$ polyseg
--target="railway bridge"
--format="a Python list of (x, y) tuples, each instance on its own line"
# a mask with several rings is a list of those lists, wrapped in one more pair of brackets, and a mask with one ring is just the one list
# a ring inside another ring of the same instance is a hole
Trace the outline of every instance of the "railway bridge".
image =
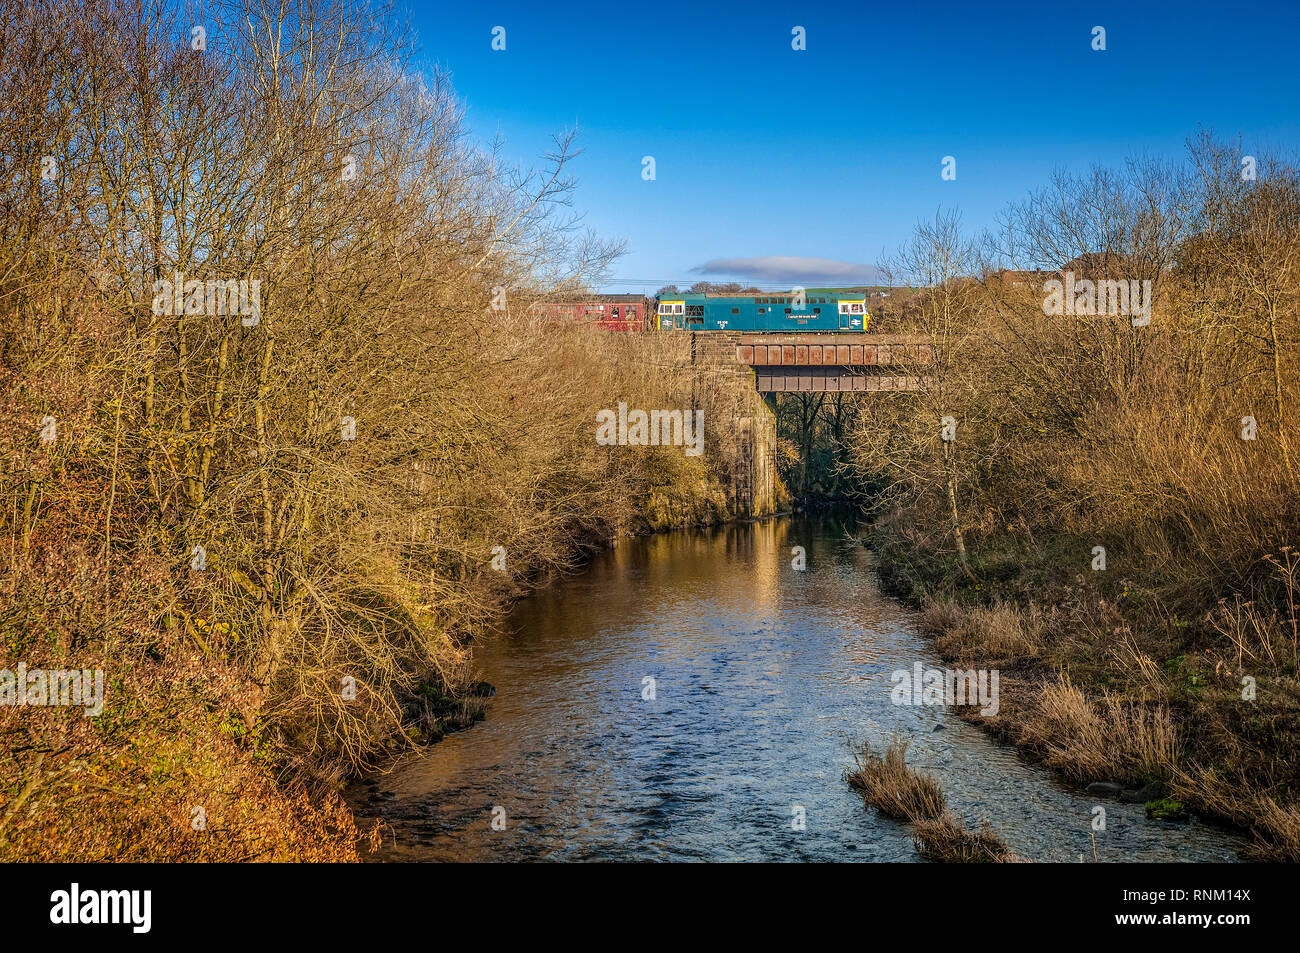
[(732, 479), (731, 496), (741, 516), (759, 516), (773, 513), (777, 506), (776, 423), (774, 394), (794, 392), (848, 392), (915, 391), (925, 386), (926, 378), (916, 373), (933, 359), (932, 350), (923, 337), (852, 332), (763, 332), (699, 330), (689, 332), (690, 365), (707, 374), (735, 374), (753, 380), (756, 395), (736, 408), (732, 425), (742, 448), (741, 459)]
[(926, 383), (915, 371), (932, 361), (932, 349), (923, 337), (912, 335), (888, 335), (865, 333), (833, 333), (693, 331), (691, 335), (692, 364), (752, 370), (758, 393), (803, 392), (831, 392), (916, 391)]

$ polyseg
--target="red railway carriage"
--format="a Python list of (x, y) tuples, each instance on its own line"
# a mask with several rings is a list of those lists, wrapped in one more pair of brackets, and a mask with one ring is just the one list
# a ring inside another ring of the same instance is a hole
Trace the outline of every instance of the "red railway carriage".
[(626, 294), (622, 295), (591, 295), (578, 299), (539, 302), (533, 306), (535, 312), (552, 319), (591, 323), (602, 330), (611, 331), (642, 331), (646, 329), (647, 316), (651, 310), (649, 298), (639, 295)]

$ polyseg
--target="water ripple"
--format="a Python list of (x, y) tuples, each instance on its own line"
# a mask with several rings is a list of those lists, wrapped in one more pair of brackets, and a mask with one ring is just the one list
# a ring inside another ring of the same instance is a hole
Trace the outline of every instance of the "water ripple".
[[(907, 610), (880, 594), (866, 551), (845, 539), (842, 524), (826, 521), (778, 521), (624, 541), (577, 576), (526, 599), (513, 614), (510, 634), (478, 649), (477, 662), (498, 691), (484, 722), (403, 760), (376, 786), (357, 788), (350, 796), (361, 818), (381, 817), (390, 828), (378, 860), (485, 860), (918, 861), (908, 828), (865, 809), (843, 780), (855, 741), (910, 737), (909, 761), (937, 776), (954, 811), (972, 825), (987, 819), (1018, 854), (1042, 862), (1093, 857), (1092, 798), (1064, 786), (943, 708), (894, 706), (889, 698), (893, 670), (940, 665)], [(1241, 841), (1231, 833), (1200, 823), (1177, 825), (1148, 821), (1141, 806), (1104, 801), (1108, 828), (1095, 836), (1101, 861), (1233, 860)], [(792, 570), (790, 548), (807, 549), (807, 571)], [(505, 808), (505, 830), (492, 830), (493, 808)], [(806, 813), (806, 830), (791, 825), (798, 806)], [(642, 698), (647, 678), (654, 680), (654, 699)]]

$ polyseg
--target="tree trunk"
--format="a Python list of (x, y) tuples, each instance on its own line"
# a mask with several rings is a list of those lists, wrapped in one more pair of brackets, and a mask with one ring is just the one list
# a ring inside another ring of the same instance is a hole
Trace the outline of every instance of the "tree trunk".
[(963, 572), (967, 578), (973, 580), (975, 577), (969, 565), (968, 557), (958, 511), (956, 488), (957, 483), (955, 470), (951, 461), (951, 446), (949, 442), (944, 442), (944, 455), (947, 472), (947, 494), (949, 503), (951, 528), (954, 538), (960, 562)]
[(1274, 410), (1279, 430), (1279, 439), (1289, 483), (1294, 486), (1295, 478), (1286, 431), (1285, 418), (1283, 412), (1283, 400), (1277, 327), (1276, 307), (1269, 307), (1269, 330), (1273, 364)]

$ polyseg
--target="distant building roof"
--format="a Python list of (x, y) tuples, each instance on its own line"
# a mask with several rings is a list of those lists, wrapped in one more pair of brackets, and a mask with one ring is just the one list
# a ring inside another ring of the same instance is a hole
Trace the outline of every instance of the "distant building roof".
[(645, 300), (647, 296), (640, 294), (607, 294), (587, 293), (550, 294), (539, 299), (539, 303), (566, 304), (586, 303), (607, 304), (630, 303), (639, 303)]

